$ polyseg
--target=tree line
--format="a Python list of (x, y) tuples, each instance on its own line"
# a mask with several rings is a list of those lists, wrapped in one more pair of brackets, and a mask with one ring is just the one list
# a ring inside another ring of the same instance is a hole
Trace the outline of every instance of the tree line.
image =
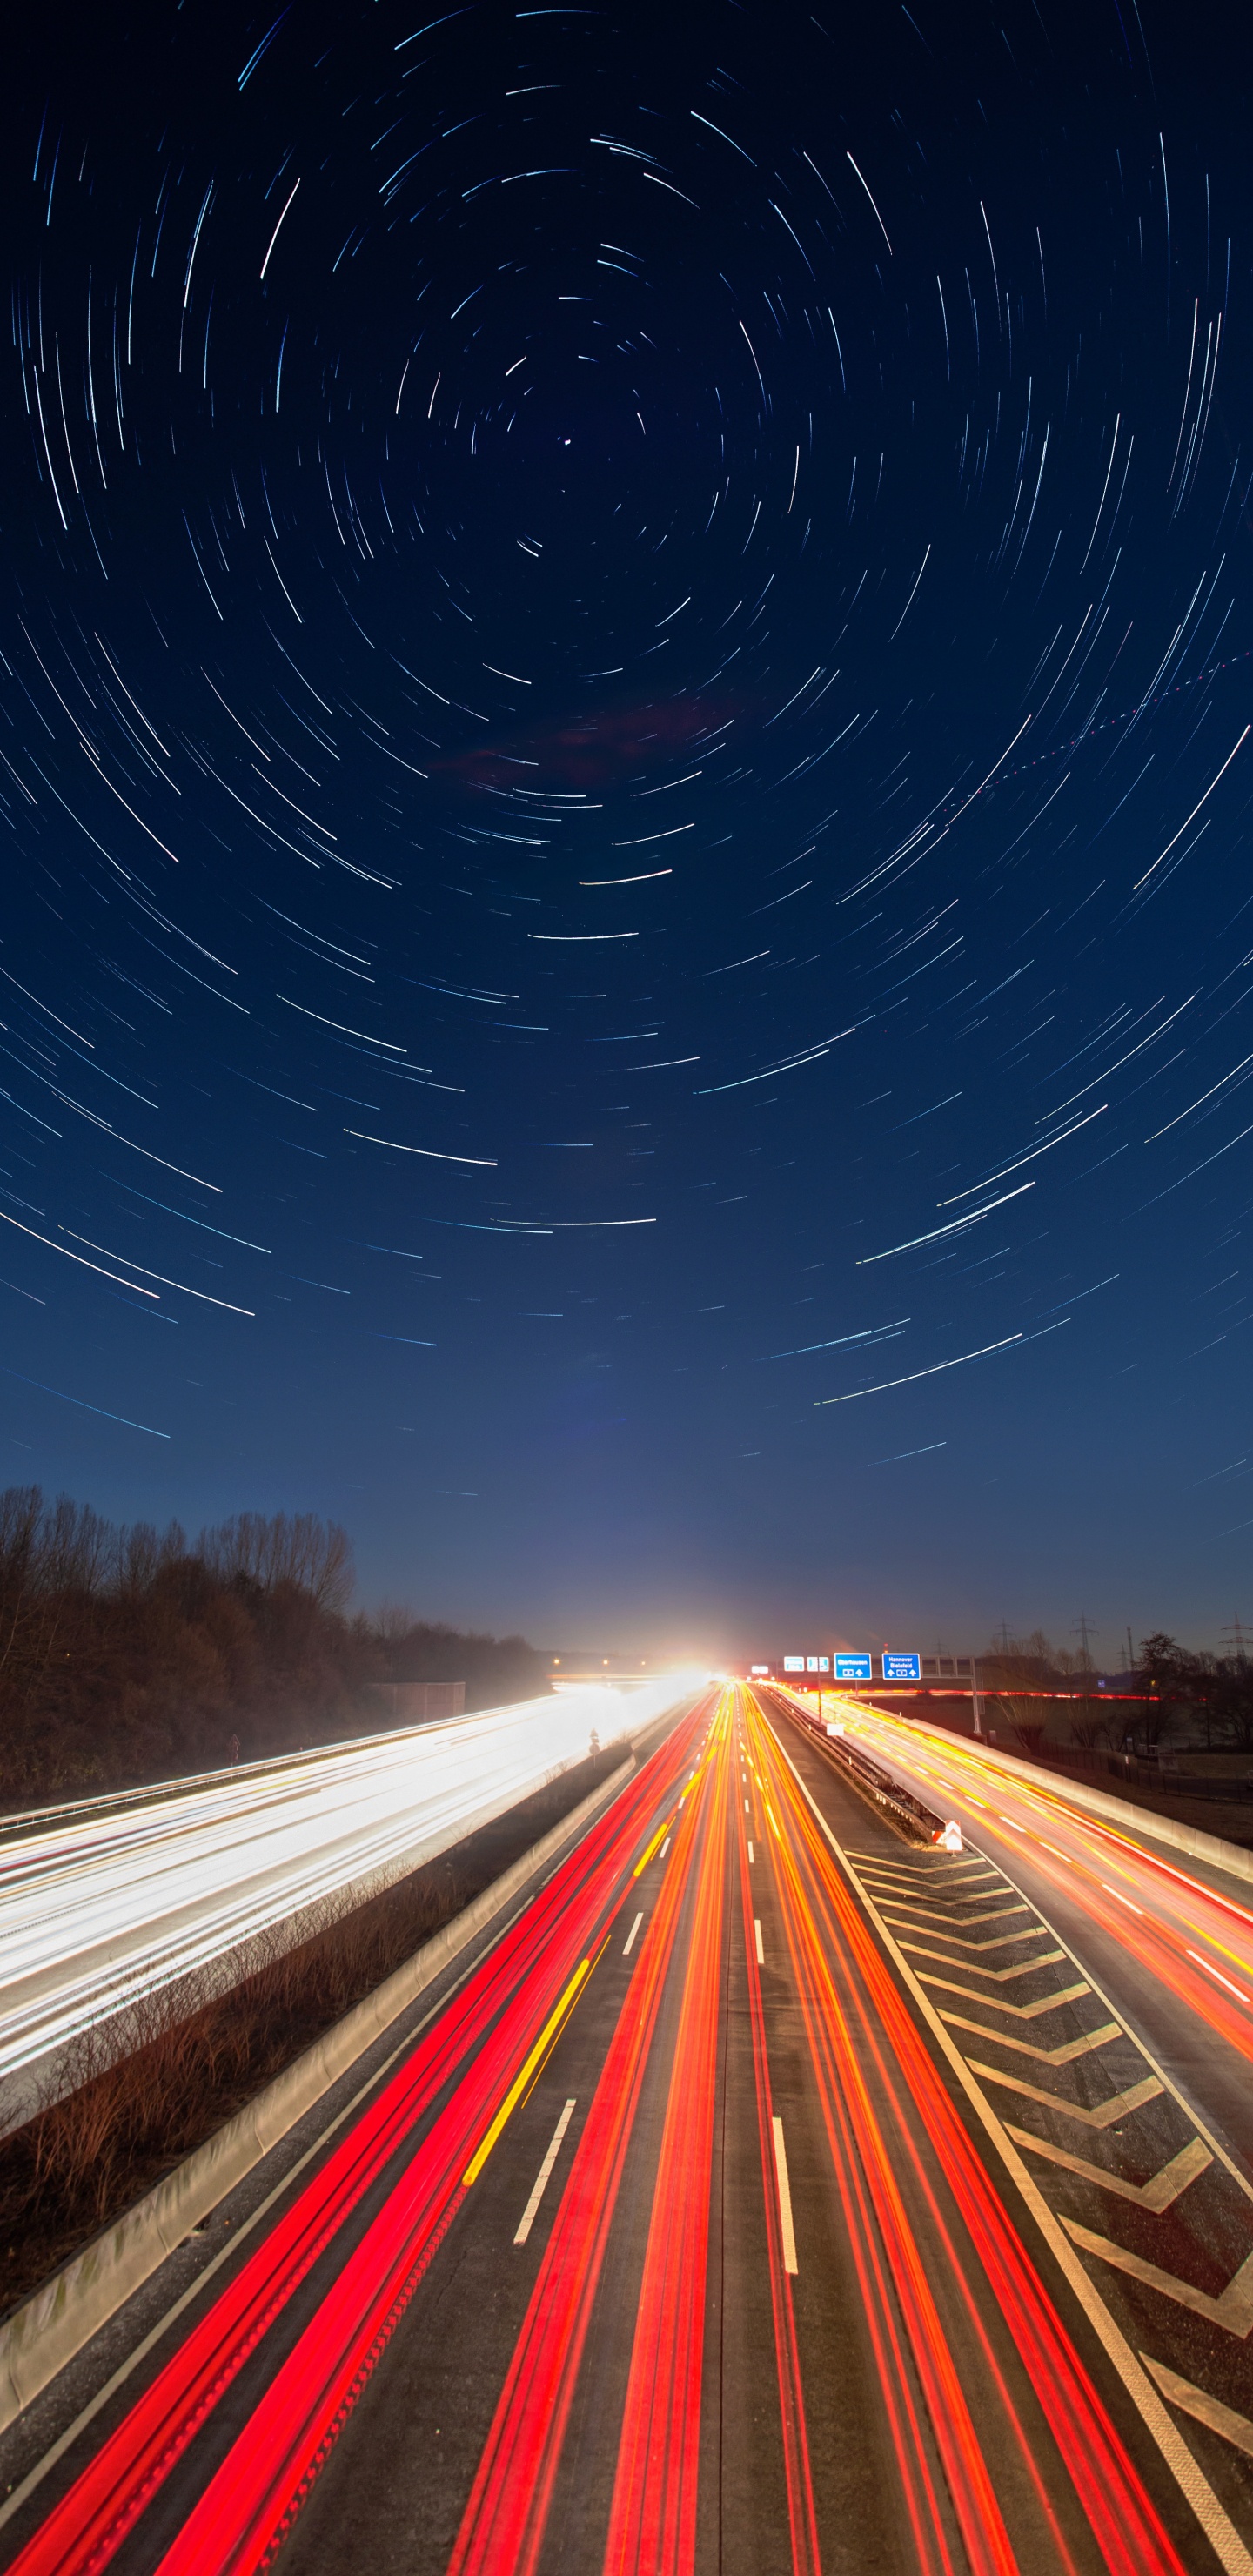
[[(1253, 1659), (1241, 1649), (1226, 1656), (1187, 1647), (1165, 1632), (1154, 1632), (1140, 1641), (1131, 1670), (1117, 1678), (1135, 1702), (1100, 1691), (1091, 1651), (1057, 1648), (1039, 1629), (1023, 1639), (997, 1638), (978, 1663), (987, 1708), (1001, 1711), (1015, 1740), (1028, 1752), (1041, 1744), (1047, 1732), (1084, 1748), (1163, 1750), (1169, 1746), (1253, 1754)], [(1072, 1692), (1051, 1724), (1039, 1695), (1052, 1691)]]
[(1156, 1632), (1140, 1643), (1135, 1680), (1149, 1703), (1138, 1720), (1138, 1733), (1149, 1747), (1183, 1735), (1209, 1748), (1253, 1753), (1253, 1662), (1242, 1650), (1226, 1656), (1188, 1648), (1166, 1633)]
[(392, 1607), (372, 1618), (349, 1614), (355, 1579), (351, 1541), (340, 1525), (308, 1515), (240, 1513), (190, 1540), (181, 1525), (115, 1524), (65, 1495), (48, 1501), (36, 1485), (0, 1491), (0, 1806), (9, 1808), (114, 1791), (379, 1728), (379, 1703), (367, 1693), (371, 1682), (465, 1679), (467, 1710), (531, 1696), (548, 1688), (546, 1662), (523, 1638), (468, 1635)]

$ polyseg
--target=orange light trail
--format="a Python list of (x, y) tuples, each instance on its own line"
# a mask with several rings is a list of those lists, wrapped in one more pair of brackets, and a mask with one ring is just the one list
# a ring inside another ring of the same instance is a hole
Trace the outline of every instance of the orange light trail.
[[(750, 1926), (754, 1920), (747, 1833), (741, 1801), (735, 1800), (745, 1964), (748, 1987), (760, 2153), (791, 2550), (794, 2576), (820, 2576), (820, 2554), (791, 2279), (784, 2266), (779, 2205), (771, 2174), (773, 2108), (760, 1971)], [(747, 1702), (740, 1694), (741, 1720), (747, 1716)]]
[(726, 1843), (725, 1820), (730, 1783), (727, 1698), (719, 1709), (713, 1748), (699, 1775), (707, 1785), (699, 1825), (699, 1848), (677, 2036), (656, 2177), (604, 2561), (604, 2576), (686, 2576), (695, 2564), (701, 2389), (722, 1955)]
[[(1011, 1767), (976, 1747), (920, 1726), (848, 1708), (844, 1718), (849, 1732), (860, 1731), (900, 1770), (978, 1811), (977, 1832), (1002, 1841), (1008, 1828), (1011, 1854), (1029, 1842), (1032, 1861), (1182, 2005), (1249, 2063), (1253, 2065), (1253, 1912), (1133, 1842), (1130, 1836), (1067, 1801), (1065, 1793), (1015, 1776)], [(1048, 1835), (1067, 1836), (1074, 1848), (1063, 1850)], [(1139, 1922), (1127, 1920), (1138, 1908)]]
[[(839, 1945), (851, 1956), (873, 2013), (922, 2123), (1034, 2389), (1049, 2392), (1049, 2427), (1112, 2576), (1185, 2576), (1185, 2568), (1040, 2278), (1028, 2260), (848, 1886), (767, 1726), (760, 1720), (754, 1732), (805, 1864), (806, 1879)], [(865, 2089), (862, 2065), (830, 1981), (821, 1944), (807, 1936), (814, 1919), (791, 1846), (781, 1841), (776, 1856), (777, 1877), (811, 1973), (824, 1979), (824, 2021), (841, 2049), (837, 2070), (854, 2106)], [(861, 2039), (898, 2106), (897, 2134), (934, 2208), (934, 2196), (912, 2143), (911, 2124), (871, 2022), (865, 2021)], [(958, 2496), (971, 2511), (986, 2475), (965, 2409)], [(990, 2362), (992, 2355), (950, 2233), (942, 2231), (953, 2282)], [(1031, 2441), (1005, 2391), (1006, 2427), (1044, 2500)], [(1046, 2506), (1060, 2565), (1070, 2564), (1050, 2506)], [(814, 2018), (820, 2048), (827, 2035)], [(873, 2128), (867, 2140), (873, 2156), (877, 2151)], [(971, 2535), (963, 2518), (963, 2537), (971, 2550)], [(990, 2562), (971, 2553), (975, 2567)]]
[[(835, 2174), (864, 2299), (920, 2564), (928, 2571), (950, 2565), (941, 2509), (928, 2459), (928, 2444), (910, 2383), (916, 2371), (973, 2576), (1016, 2576), (1016, 2560), (904, 2201), (898, 2176), (867, 2083), (862, 2046), (850, 2028), (793, 1850), (808, 1845), (807, 1819), (761, 1722), (752, 1729), (778, 1804), (788, 1815), (790, 1836), (778, 1835), (773, 1847), (774, 1873)], [(907, 2134), (908, 2121), (898, 2117), (899, 2135)]]

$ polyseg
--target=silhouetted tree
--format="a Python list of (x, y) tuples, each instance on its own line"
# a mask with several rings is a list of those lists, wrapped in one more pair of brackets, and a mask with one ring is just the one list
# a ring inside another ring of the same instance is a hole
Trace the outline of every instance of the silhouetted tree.
[(1141, 1642), (1133, 1678), (1136, 1688), (1145, 1694), (1147, 1704), (1133, 1721), (1130, 1731), (1132, 1744), (1142, 1727), (1147, 1751), (1180, 1729), (1181, 1721), (1190, 1727), (1193, 1708), (1206, 1704), (1203, 1659), (1164, 1632), (1153, 1632)]
[(160, 1533), (148, 1522), (118, 1527), (63, 1495), (51, 1503), (32, 1485), (0, 1491), (0, 1805), (32, 1804), (115, 1789), (378, 1729), (379, 1707), (364, 1686), (378, 1680), (465, 1679), (470, 1708), (532, 1695), (549, 1687), (543, 1660), (523, 1639), (472, 1636), (418, 1622), (409, 1611), (348, 1619), (353, 1577), (351, 1544), (343, 1528), (310, 1515), (242, 1513), (203, 1533), (193, 1550), (177, 1521)]

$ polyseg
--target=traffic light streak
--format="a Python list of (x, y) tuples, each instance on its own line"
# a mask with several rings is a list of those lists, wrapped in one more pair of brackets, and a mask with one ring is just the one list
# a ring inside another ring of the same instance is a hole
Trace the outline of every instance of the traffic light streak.
[(603, 2576), (681, 2576), (694, 2565), (710, 2196), (720, 2008), (729, 1771), (728, 1702), (723, 1701), (711, 1757), (701, 1772), (707, 1788), (693, 1832), (699, 1845), (679, 2018), (638, 2308)]

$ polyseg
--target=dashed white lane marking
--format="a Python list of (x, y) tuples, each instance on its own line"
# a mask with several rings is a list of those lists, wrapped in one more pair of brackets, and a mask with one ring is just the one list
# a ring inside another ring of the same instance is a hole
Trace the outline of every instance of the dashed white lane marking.
[(782, 2120), (777, 2114), (772, 2119), (774, 2155), (781, 2230), (783, 2258), (785, 2271), (795, 2276), (798, 2270), (789, 2180)]
[(755, 1864), (755, 1855), (753, 1841), (750, 1839), (747, 1846), (748, 1854), (748, 1858), (750, 1865)]
[(576, 2105), (575, 2097), (566, 2101), (513, 2241), (518, 2246), (526, 2242), (557, 2158), (564, 2135)]
[(642, 1910), (636, 1916), (627, 1939), (624, 1945), (623, 1956), (629, 1956), (644, 1918)]
[(659, 1857), (663, 1860), (670, 1846), (671, 1836), (667, 1835), (661, 1847)]
[(760, 1920), (754, 1918), (754, 1932), (757, 1961), (759, 1965), (764, 1965), (764, 1953)]

